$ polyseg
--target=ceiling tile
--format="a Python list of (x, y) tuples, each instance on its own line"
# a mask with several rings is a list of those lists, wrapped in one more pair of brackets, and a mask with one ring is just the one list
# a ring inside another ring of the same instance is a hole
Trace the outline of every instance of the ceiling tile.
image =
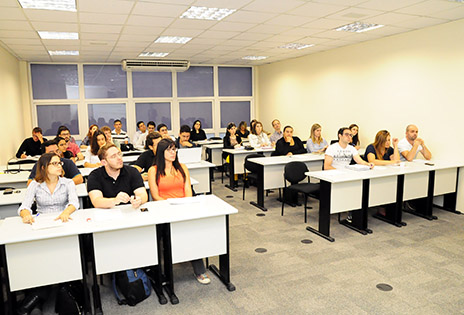
[(78, 4), (78, 8), (79, 12), (103, 13), (116, 14), (126, 14), (131, 11), (132, 7), (134, 6), (134, 2), (130, 1), (110, 0), (79, 0)]
[(81, 40), (97, 40), (99, 41), (104, 39), (105, 40), (116, 40), (119, 38), (119, 34), (117, 33), (112, 34), (110, 33), (86, 33), (82, 32), (78, 34)]
[(52, 22), (56, 23), (57, 22), (73, 23), (77, 23), (77, 12), (54, 11), (50, 10), (38, 10), (26, 9), (24, 11), (26, 15), (31, 21)]
[(160, 4), (156, 3), (137, 2), (131, 14), (140, 15), (152, 16), (171, 17), (178, 17), (189, 8), (189, 6), (183, 5)]
[(9, 20), (11, 21), (5, 20), (0, 20), (0, 30), (32, 30), (32, 29), (29, 23), (25, 21), (19, 21)]
[(194, 0), (140, 0), (140, 2), (160, 3), (175, 4), (182, 4), (189, 5), (196, 1)]
[(0, 30), (0, 38), (39, 38), (38, 33), (34, 31), (24, 31), (6, 30)]
[(138, 26), (134, 26), (128, 25), (123, 27), (122, 34), (129, 35), (135, 35), (154, 36), (152, 37), (158, 36), (167, 28), (163, 27), (158, 27)]
[(95, 53), (98, 52), (101, 54), (112, 51), (114, 47), (114, 44), (110, 44), (112, 45), (81, 45), (80, 49), (80, 52), (85, 52), (90, 51)]
[(234, 39), (245, 40), (259, 41), (263, 40), (272, 36), (271, 34), (255, 33), (246, 32), (238, 35), (234, 37)]
[(347, 6), (337, 5), (333, 5), (317, 3), (310, 2), (306, 4), (288, 12), (290, 14), (306, 16), (320, 18), (337, 12), (343, 10), (347, 8)]
[(294, 35), (309, 36), (313, 34), (320, 33), (321, 31), (321, 29), (315, 29), (305, 28), (299, 27), (301, 28), (294, 28), (283, 32), (279, 34), (282, 35), (287, 35), (292, 36)]
[(199, 35), (203, 33), (205, 31), (201, 30), (192, 30), (180, 29), (168, 28), (164, 32), (163, 31), (161, 35), (166, 36), (173, 36), (190, 37), (194, 37)]
[(21, 8), (17, 0), (2, 0), (0, 3), (0, 7), (8, 7), (17, 8)]
[(396, 10), (397, 12), (402, 13), (417, 15), (423, 15), (427, 16), (429, 14), (436, 12), (453, 9), (458, 8), (463, 5), (456, 2), (446, 1), (429, 0), (420, 3)]
[(351, 22), (359, 21), (363, 21), (364, 19), (382, 14), (384, 12), (377, 10), (373, 10), (354, 7), (351, 7), (344, 10), (338, 12), (334, 14), (327, 16), (327, 18), (332, 19), (336, 19), (343, 20)]
[(124, 24), (126, 20), (128, 15), (126, 14), (114, 14), (94, 13), (83, 12), (79, 14), (79, 19), (81, 23), (95, 24), (116, 25), (122, 25)]
[(258, 24), (247, 23), (243, 23), (229, 22), (223, 21), (225, 22), (220, 22), (210, 28), (210, 30), (217, 31), (240, 31), (240, 32), (248, 30), (253, 27), (257, 25)]
[(218, 21), (203, 20), (187, 19), (177, 19), (169, 26), (174, 28), (183, 29), (207, 29), (218, 23)]
[(224, 19), (230, 22), (258, 23), (262, 23), (276, 16), (275, 14), (267, 13), (262, 13), (250, 11), (238, 11)]
[[(313, 0), (313, 2), (323, 3), (325, 4), (344, 5), (349, 6), (353, 6), (357, 5), (366, 1), (367, 0)], [(389, 1), (391, 0), (387, 0)]]
[(165, 27), (171, 24), (174, 19), (173, 18), (161, 17), (155, 17), (157, 18), (152, 17), (136, 15), (130, 15), (128, 21), (127, 20), (127, 25), (143, 26), (163, 26)]
[(406, 21), (418, 17), (413, 15), (396, 13), (392, 12), (390, 12), (362, 20), (364, 22), (368, 23), (372, 23), (386, 25), (395, 25), (396, 23)]
[(210, 30), (203, 32), (199, 37), (199, 38), (203, 38), (222, 39), (229, 39), (241, 33), (237, 32), (233, 32), (219, 31), (208, 31)]
[(193, 4), (196, 6), (215, 7), (220, 8), (239, 9), (252, 2), (252, 0), (214, 0), (214, 5), (213, 5), (211, 0), (198, 0)]
[(248, 40), (230, 39), (232, 40), (228, 40), (222, 43), (222, 45), (227, 46), (245, 47), (251, 45), (255, 43), (255, 41)]
[(79, 28), (77, 23), (58, 23), (46, 22), (32, 21), (31, 23), (37, 31), (46, 31), (65, 32), (78, 32)]
[(266, 39), (266, 41), (279, 43), (278, 44), (278, 45), (282, 45), (287, 43), (296, 42), (304, 38), (304, 36), (300, 35), (276, 35)]
[(282, 14), (266, 22), (265, 24), (275, 25), (294, 26), (299, 26), (310, 22), (314, 20), (315, 20), (315, 18), (300, 16), (294, 15)]
[(427, 17), (418, 17), (402, 22), (396, 23), (395, 26), (400, 27), (415, 29), (422, 28), (446, 22), (446, 20)]
[(147, 42), (152, 42), (159, 36), (147, 35), (140, 35), (128, 34), (124, 34), (119, 37), (119, 40), (124, 41), (128, 41)]
[(245, 10), (263, 12), (279, 13), (286, 12), (297, 7), (301, 6), (307, 2), (299, 0), (284, 0), (286, 1), (278, 0), (255, 0), (248, 5), (243, 8)]
[(259, 25), (249, 30), (249, 32), (259, 33), (268, 34), (278, 34), (282, 32), (287, 31), (291, 29), (291, 27), (285, 26), (270, 25), (266, 24), (261, 24), (263, 25)]
[(0, 10), (0, 20), (10, 20), (25, 21), (27, 20), (24, 14), (22, 9), (18, 8), (10, 7), (2, 7)]
[(343, 25), (347, 22), (342, 20), (337, 20), (321, 18), (303, 25), (302, 27), (308, 28), (319, 29), (333, 29)]
[(118, 25), (112, 25), (92, 24), (80, 24), (80, 28), (81, 32), (96, 33), (115, 33), (119, 34), (121, 30), (122, 26)]
[(464, 5), (462, 5), (459, 7), (454, 9), (442, 11), (431, 14), (432, 17), (444, 19), (453, 20), (460, 19), (464, 18)]
[(42, 45), (42, 44), (41, 40), (37, 38), (37, 39), (11, 38), (2, 38), (2, 40), (5, 44), (10, 45), (21, 45), (25, 44), (30, 45)]
[(381, 0), (369, 0), (371, 1), (366, 1), (361, 3), (356, 6), (369, 9), (371, 9), (387, 11), (392, 11), (422, 2), (425, 0), (387, 0), (389, 1)]

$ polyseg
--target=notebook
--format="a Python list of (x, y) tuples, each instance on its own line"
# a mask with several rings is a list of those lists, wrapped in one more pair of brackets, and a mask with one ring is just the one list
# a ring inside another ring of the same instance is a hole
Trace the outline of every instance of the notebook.
[(199, 163), (201, 160), (202, 148), (200, 147), (195, 147), (193, 148), (182, 148), (178, 149), (177, 153), (179, 162), (185, 164), (195, 163)]

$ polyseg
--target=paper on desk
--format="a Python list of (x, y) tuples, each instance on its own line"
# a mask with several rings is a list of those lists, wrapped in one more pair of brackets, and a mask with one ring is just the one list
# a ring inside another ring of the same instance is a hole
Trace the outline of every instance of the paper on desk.
[(370, 170), (370, 167), (366, 165), (355, 164), (353, 165), (348, 165), (345, 167), (351, 170), (358, 171), (365, 171)]
[(103, 222), (115, 220), (122, 220), (124, 217), (120, 209), (112, 209), (110, 210), (104, 209), (100, 210), (96, 210), (93, 215), (93, 218), (95, 222)]
[(347, 172), (340, 170), (336, 169), (334, 170), (328, 170), (323, 172), (324, 175), (331, 176), (339, 176), (347, 173)]
[(201, 198), (197, 197), (186, 197), (182, 198), (168, 198), (167, 200), (170, 205), (179, 205), (195, 203), (199, 203), (201, 200)]
[(32, 229), (35, 230), (54, 228), (63, 226), (63, 222), (59, 219), (55, 221), (55, 220), (57, 216), (41, 215), (43, 216), (38, 216), (34, 218), (34, 223), (32, 223)]

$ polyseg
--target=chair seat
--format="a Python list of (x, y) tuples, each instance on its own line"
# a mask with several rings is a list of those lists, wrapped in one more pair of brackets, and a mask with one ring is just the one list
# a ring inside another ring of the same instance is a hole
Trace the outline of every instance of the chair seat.
[(307, 194), (311, 194), (318, 193), (320, 189), (320, 184), (308, 183), (302, 183), (298, 184), (294, 184), (287, 187), (287, 189), (296, 191), (302, 193)]

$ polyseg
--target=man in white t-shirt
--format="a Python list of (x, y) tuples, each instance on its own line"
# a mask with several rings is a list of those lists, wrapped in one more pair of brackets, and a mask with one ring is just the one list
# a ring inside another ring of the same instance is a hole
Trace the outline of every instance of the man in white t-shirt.
[(372, 168), (374, 167), (373, 163), (368, 163), (363, 160), (360, 156), (357, 150), (351, 145), (349, 145), (352, 139), (352, 135), (351, 130), (347, 127), (343, 127), (339, 129), (338, 134), (339, 141), (333, 144), (328, 147), (325, 153), (324, 170), (338, 169), (343, 168), (350, 164), (351, 160), (354, 159), (357, 164), (366, 165)]
[(398, 145), (398, 149), (400, 154), (401, 161), (411, 161), (417, 157), (418, 152), (420, 152), (426, 160), (430, 160), (432, 158), (432, 154), (426, 146), (424, 142), (425, 141), (418, 137), (418, 130), (417, 126), (411, 124), (406, 127), (406, 137), (400, 141), (399, 141)]

